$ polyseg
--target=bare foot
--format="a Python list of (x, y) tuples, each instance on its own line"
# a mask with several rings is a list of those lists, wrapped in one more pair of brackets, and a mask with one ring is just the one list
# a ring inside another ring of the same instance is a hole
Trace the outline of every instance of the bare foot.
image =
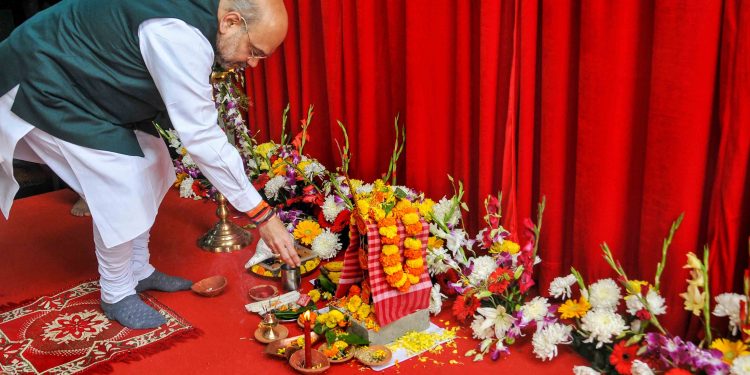
[(79, 198), (77, 202), (75, 203), (71, 209), (71, 214), (75, 216), (90, 216), (90, 213), (89, 208), (86, 202), (83, 198)]

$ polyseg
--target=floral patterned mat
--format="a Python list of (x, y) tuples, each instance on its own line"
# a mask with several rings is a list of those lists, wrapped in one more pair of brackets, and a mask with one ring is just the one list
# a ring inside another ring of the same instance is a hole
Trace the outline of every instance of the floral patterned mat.
[(106, 318), (100, 307), (100, 289), (97, 281), (89, 281), (54, 295), (41, 297), (30, 302), (0, 309), (0, 374), (72, 374), (94, 369), (98, 372), (110, 370), (107, 363), (114, 360), (134, 359), (167, 348), (177, 338), (196, 335), (197, 331), (188, 322), (147, 294), (140, 295), (144, 301), (165, 316), (167, 323), (154, 329), (132, 330)]

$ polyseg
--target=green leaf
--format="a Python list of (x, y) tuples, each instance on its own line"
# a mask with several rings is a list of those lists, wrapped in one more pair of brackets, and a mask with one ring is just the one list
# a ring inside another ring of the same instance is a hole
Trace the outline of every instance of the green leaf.
[(407, 195), (405, 191), (404, 192), (401, 188), (397, 188), (394, 190), (394, 194), (397, 198), (402, 199), (406, 197)]
[(313, 328), (313, 330), (316, 334), (320, 335), (325, 331), (327, 327), (322, 323), (316, 323)]
[(329, 345), (333, 344), (336, 340), (337, 336), (333, 331), (334, 330), (327, 330), (325, 333), (326, 340)]
[(345, 342), (350, 345), (368, 345), (369, 341), (358, 335), (350, 333), (346, 334), (340, 335), (335, 339)]

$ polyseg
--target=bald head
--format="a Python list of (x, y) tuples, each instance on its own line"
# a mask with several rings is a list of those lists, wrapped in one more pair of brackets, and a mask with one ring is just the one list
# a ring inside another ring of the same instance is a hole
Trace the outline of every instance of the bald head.
[(217, 59), (223, 66), (240, 67), (245, 65), (256, 66), (260, 57), (267, 56), (274, 52), (282, 42), (286, 35), (288, 26), (288, 21), (286, 9), (282, 0), (220, 0), (218, 14), (219, 28), (217, 38)]

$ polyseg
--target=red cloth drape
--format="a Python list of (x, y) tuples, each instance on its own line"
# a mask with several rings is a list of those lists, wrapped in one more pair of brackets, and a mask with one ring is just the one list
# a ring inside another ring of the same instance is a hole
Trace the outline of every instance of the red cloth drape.
[(347, 127), (354, 157), (349, 170), (356, 177), (372, 180), (386, 170), (394, 138), (393, 119), (398, 113), (407, 133), (407, 151), (399, 164), (398, 181), (422, 190), (435, 199), (452, 193), (446, 173), (464, 182), (471, 211), (466, 217), (471, 230), (479, 226), (484, 196), (503, 189), (505, 225), (513, 231), (521, 219), (533, 215), (541, 195), (548, 197), (540, 253), (543, 259), (540, 276), (541, 286), (575, 266), (589, 279), (613, 275), (600, 256), (599, 244), (606, 241), (632, 277), (651, 280), (670, 224), (683, 211), (686, 217), (674, 240), (662, 282), (671, 313), (668, 325), (677, 334), (688, 324), (678, 295), (685, 287), (684, 254), (710, 246), (712, 255), (712, 286), (715, 293), (739, 289), (742, 270), (746, 268), (750, 227), (750, 119), (746, 103), (750, 103), (749, 62), (750, 6), (738, 0), (707, 2), (650, 1), (630, 2), (449, 1), (407, 0), (312, 1), (287, 0), (291, 26), (283, 47), (262, 66), (248, 73), (249, 93), (255, 105), (250, 109), (250, 123), (263, 139), (279, 137), (282, 108), (291, 103), (290, 126), (296, 132), (309, 104), (316, 105), (309, 152), (331, 168), (339, 163), (333, 139), (344, 140), (335, 120), (341, 120)]

